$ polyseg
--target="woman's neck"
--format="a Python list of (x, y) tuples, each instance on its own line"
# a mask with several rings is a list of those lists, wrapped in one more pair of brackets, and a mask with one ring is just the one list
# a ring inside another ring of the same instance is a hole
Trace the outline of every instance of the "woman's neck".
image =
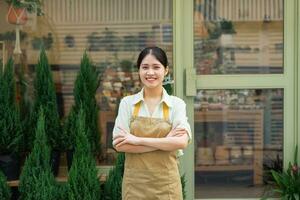
[(151, 88), (146, 88), (145, 86), (144, 91), (144, 99), (152, 99), (161, 98), (162, 96), (163, 91), (163, 87)]

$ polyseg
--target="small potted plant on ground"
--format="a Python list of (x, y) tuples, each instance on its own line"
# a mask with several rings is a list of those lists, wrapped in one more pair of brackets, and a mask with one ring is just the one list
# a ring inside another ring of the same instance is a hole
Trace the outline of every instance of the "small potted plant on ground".
[(298, 157), (298, 147), (296, 146), (294, 155), (294, 159), (293, 163), (289, 162), (288, 168), (285, 170), (279, 171), (271, 170), (270, 172), (274, 181), (271, 182), (272, 190), (266, 196), (268, 197), (264, 197), (261, 199), (266, 199), (270, 196), (279, 195), (281, 199), (286, 200), (299, 200), (300, 194), (300, 171), (299, 166), (297, 161)]

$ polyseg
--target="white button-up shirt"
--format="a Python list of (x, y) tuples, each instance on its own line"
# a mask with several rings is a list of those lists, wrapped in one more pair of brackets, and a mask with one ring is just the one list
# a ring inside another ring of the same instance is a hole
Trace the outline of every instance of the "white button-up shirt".
[[(129, 132), (130, 132), (130, 122), (133, 112), (135, 104), (141, 101), (141, 106), (138, 115), (139, 116), (157, 118), (163, 118), (163, 103), (164, 101), (169, 108), (169, 121), (172, 125), (172, 128), (176, 127), (179, 128), (184, 128), (187, 132), (189, 136), (189, 143), (192, 138), (191, 129), (187, 119), (186, 112), (186, 106), (185, 102), (181, 99), (175, 96), (168, 95), (168, 94), (164, 88), (162, 98), (160, 102), (156, 107), (152, 115), (151, 116), (144, 99), (144, 88), (139, 93), (122, 98), (119, 106), (118, 115), (115, 121), (115, 125), (113, 131), (113, 136), (118, 134), (118, 125)], [(183, 154), (182, 150), (178, 150), (178, 156)]]

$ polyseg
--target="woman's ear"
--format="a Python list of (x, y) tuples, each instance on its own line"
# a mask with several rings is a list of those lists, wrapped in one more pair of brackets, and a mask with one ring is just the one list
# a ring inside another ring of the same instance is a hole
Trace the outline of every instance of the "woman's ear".
[(169, 66), (166, 66), (165, 71), (165, 76), (168, 75), (169, 71)]

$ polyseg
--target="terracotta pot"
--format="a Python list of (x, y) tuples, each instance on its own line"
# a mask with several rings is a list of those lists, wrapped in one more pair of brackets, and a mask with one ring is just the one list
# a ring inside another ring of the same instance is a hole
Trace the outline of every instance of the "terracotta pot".
[(221, 165), (229, 164), (229, 152), (228, 147), (224, 146), (217, 146), (216, 149), (215, 156), (216, 160), (216, 164)]
[(7, 14), (7, 21), (11, 24), (23, 25), (26, 24), (27, 20), (28, 20), (26, 8), (15, 8), (12, 6), (10, 6)]
[(210, 147), (199, 147), (197, 150), (197, 162), (196, 160), (197, 165), (213, 165), (214, 163), (213, 151), (212, 150)]
[(242, 154), (242, 150), (240, 146), (235, 146), (231, 147), (230, 155), (232, 165), (233, 164), (242, 164), (243, 162)]

